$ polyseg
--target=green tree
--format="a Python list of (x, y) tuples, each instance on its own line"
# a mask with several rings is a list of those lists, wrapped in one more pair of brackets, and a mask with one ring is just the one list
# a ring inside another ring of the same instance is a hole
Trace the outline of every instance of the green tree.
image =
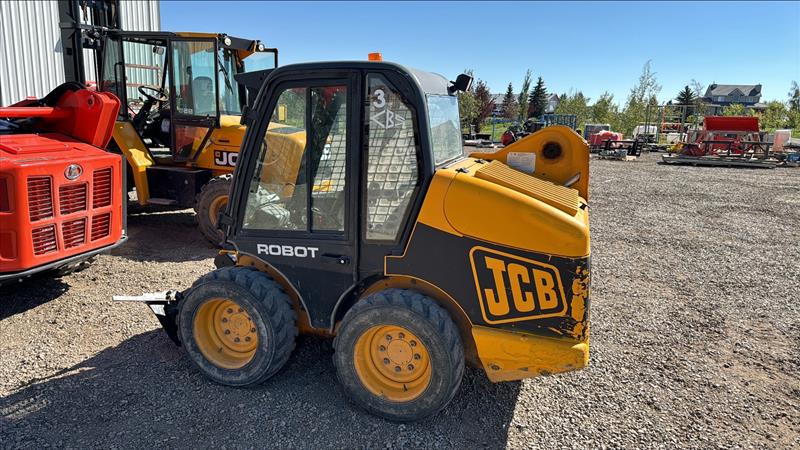
[(734, 103), (723, 107), (722, 116), (747, 116), (751, 115), (748, 110), (745, 109), (744, 105)]
[(617, 105), (613, 101), (613, 95), (605, 91), (591, 107), (591, 119), (593, 123), (607, 123), (612, 125), (612, 129), (616, 129), (615, 125), (618, 120), (618, 115), (619, 113)]
[(682, 91), (679, 92), (675, 99), (677, 105), (690, 106), (696, 102), (696, 98), (694, 93), (687, 84)]
[(470, 126), (474, 121), (477, 114), (477, 102), (473, 93), (469, 91), (458, 93), (459, 105), (459, 110), (461, 122), (461, 126), (464, 131), (469, 132), (470, 130)]
[(513, 88), (511, 81), (508, 85), (507, 90), (503, 98), (503, 117), (507, 119), (512, 120), (516, 119), (518, 114), (518, 106), (515, 94)]
[[(462, 130), (468, 133), (470, 132), (470, 126), (474, 121), (477, 114), (477, 102), (475, 98), (475, 88), (473, 83), (467, 91), (458, 93), (459, 105), (459, 111)], [(473, 76), (473, 69), (468, 69), (463, 72), (468, 75)]]
[(675, 104), (684, 107), (682, 113), (681, 119), (685, 119), (685, 117), (693, 114), (695, 112), (693, 110), (697, 102), (697, 98), (693, 90), (687, 85), (681, 90), (675, 98), (676, 102)]
[(790, 90), (788, 94), (789, 98), (789, 107), (790, 111), (795, 112), (800, 112), (800, 86), (797, 81), (792, 81), (791, 84)]
[(584, 124), (592, 117), (592, 111), (588, 104), (589, 100), (581, 91), (577, 91), (570, 94), (565, 94), (561, 97), (560, 102), (555, 111), (556, 114), (572, 114), (576, 115), (578, 127), (582, 129)]
[(701, 83), (694, 79), (692, 79), (690, 84), (694, 95), (696, 99), (692, 112), (693, 114), (686, 118), (686, 122), (688, 122), (697, 125), (702, 121), (702, 117), (707, 114), (707, 109), (703, 98), (704, 96), (704, 87)]
[(773, 132), (777, 129), (782, 129), (788, 127), (790, 122), (789, 110), (784, 102), (776, 101), (771, 101), (767, 103), (767, 107), (763, 113), (758, 114), (761, 129)]
[(486, 84), (483, 80), (478, 80), (476, 84), (474, 96), (476, 103), (477, 111), (472, 123), (475, 127), (476, 132), (480, 131), (487, 118), (490, 117), (495, 105), (493, 98)]
[[(620, 117), (620, 130), (626, 135), (630, 135), (635, 127), (640, 123), (644, 122), (648, 111), (648, 103), (651, 107), (651, 121), (654, 121), (653, 101), (661, 90), (661, 86), (657, 83), (656, 74), (652, 70), (651, 65), (651, 61), (648, 60), (644, 65), (637, 83), (631, 89), (625, 107)], [(654, 105), (657, 106), (657, 100)]]
[(527, 114), (528, 119), (529, 117), (539, 118), (544, 114), (547, 104), (547, 92), (542, 76), (538, 77), (536, 85), (530, 95)]
[(528, 109), (528, 99), (532, 78), (532, 74), (530, 69), (528, 69), (523, 80), (521, 88), (517, 98), (517, 102), (519, 110), (518, 115), (518, 120), (521, 121), (526, 117)]

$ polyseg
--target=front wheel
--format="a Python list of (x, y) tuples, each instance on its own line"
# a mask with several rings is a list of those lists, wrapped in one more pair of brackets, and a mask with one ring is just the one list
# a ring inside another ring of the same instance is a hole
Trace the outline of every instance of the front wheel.
[(377, 415), (396, 421), (416, 421), (434, 414), (442, 409), (452, 400), (462, 380), (464, 369), (463, 346), (457, 329), (449, 315), (430, 298), (412, 290), (388, 289), (369, 296), (357, 303), (344, 317), (334, 343), (334, 361), (339, 381), (356, 404)]
[(233, 386), (249, 386), (263, 382), (277, 372), (286, 362), (293, 349), (297, 333), (296, 316), (289, 297), (276, 282), (263, 273), (249, 267), (226, 267), (211, 272), (198, 280), (181, 302), (178, 317), (178, 328), (180, 339), (189, 358), (205, 376), (221, 384)]
[(229, 199), (229, 194), (232, 182), (232, 175), (228, 174), (219, 177), (213, 178), (205, 185), (202, 188), (196, 199), (195, 210), (198, 227), (205, 238), (212, 243), (216, 245), (220, 245), (224, 238), (223, 232), (217, 228), (219, 213), (225, 210)]

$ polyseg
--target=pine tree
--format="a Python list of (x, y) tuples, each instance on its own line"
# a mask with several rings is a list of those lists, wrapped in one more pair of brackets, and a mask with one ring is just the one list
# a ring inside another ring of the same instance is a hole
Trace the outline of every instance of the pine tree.
[(513, 120), (517, 118), (518, 110), (518, 106), (515, 94), (513, 88), (512, 83), (509, 83), (507, 90), (503, 98), (503, 117), (510, 120)]
[(538, 77), (536, 85), (530, 95), (528, 106), (527, 117), (540, 118), (545, 112), (547, 104), (547, 91), (542, 77)]
[(693, 105), (697, 100), (695, 95), (688, 85), (683, 88), (675, 98), (677, 105), (684, 105), (686, 106)]

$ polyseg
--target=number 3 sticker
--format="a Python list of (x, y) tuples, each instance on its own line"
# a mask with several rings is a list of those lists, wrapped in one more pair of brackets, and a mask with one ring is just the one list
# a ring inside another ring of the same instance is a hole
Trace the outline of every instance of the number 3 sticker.
[(377, 100), (373, 101), (373, 106), (376, 108), (382, 108), (386, 105), (385, 95), (384, 91), (381, 89), (376, 89), (373, 94), (376, 99)]

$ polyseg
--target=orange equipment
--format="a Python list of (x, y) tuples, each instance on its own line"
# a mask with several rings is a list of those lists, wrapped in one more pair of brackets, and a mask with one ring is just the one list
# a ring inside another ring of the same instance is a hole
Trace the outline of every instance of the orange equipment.
[(65, 83), (40, 100), (28, 100), (0, 109), (0, 283), (24, 278), (47, 269), (63, 274), (82, 269), (95, 254), (121, 244), (125, 239), (124, 226), (125, 222), (122, 198), (124, 175), (121, 157), (102, 150), (109, 142), (121, 103), (113, 94), (91, 91), (76, 83)]

